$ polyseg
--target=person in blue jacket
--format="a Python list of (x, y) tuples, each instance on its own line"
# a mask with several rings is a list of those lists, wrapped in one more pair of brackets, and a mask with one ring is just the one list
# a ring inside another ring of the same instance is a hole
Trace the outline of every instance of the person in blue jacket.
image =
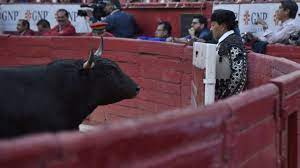
[(116, 37), (129, 38), (133, 38), (135, 35), (137, 31), (137, 27), (136, 22), (133, 16), (121, 10), (120, 5), (117, 3), (110, 1), (105, 1), (105, 3), (104, 12), (108, 15), (101, 21), (107, 23), (106, 30), (106, 31), (111, 33)]
[(171, 36), (172, 31), (172, 27), (170, 23), (166, 21), (162, 21), (158, 23), (155, 33), (155, 37), (144, 36), (140, 36), (137, 38), (143, 40), (158, 41), (166, 41), (167, 38)]

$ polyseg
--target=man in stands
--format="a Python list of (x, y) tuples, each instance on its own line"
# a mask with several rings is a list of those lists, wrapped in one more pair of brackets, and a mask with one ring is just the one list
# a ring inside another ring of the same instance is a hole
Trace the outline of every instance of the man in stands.
[(210, 32), (210, 31), (207, 26), (208, 22), (206, 17), (202, 15), (199, 15), (194, 17), (191, 24), (191, 28), (187, 31), (189, 31), (189, 35), (184, 37), (180, 38), (171, 37), (167, 39), (168, 42), (172, 42), (181, 43), (191, 44), (196, 41), (199, 42), (206, 42), (211, 40), (212, 39), (212, 35)]
[(59, 9), (56, 13), (56, 18), (58, 25), (51, 29), (47, 35), (54, 36), (71, 36), (76, 34), (76, 32), (75, 28), (71, 23), (69, 20), (69, 12), (67, 10), (63, 9)]
[(263, 36), (257, 38), (259, 39), (259, 40), (268, 42), (269, 43), (287, 43), (288, 40), (291, 34), (295, 32), (300, 30), (300, 25), (297, 25), (295, 19), (298, 10), (298, 6), (296, 2), (292, 0), (282, 0), (278, 10), (277, 9), (276, 13), (277, 21), (278, 19), (281, 23), (281, 24), (280, 28), (276, 31), (272, 32), (272, 31), (268, 29), (268, 25), (267, 24), (264, 20), (260, 19), (258, 19), (257, 24), (259, 24), (263, 26), (264, 32)]
[(49, 35), (49, 31), (51, 30), (50, 25), (50, 24), (47, 20), (43, 19), (42, 19), (38, 21), (37, 24), (37, 28), (38, 30), (37, 35), (42, 35), (40, 36), (45, 35)]
[(167, 38), (171, 36), (172, 27), (170, 23), (166, 21), (162, 21), (158, 23), (155, 33), (155, 37), (141, 36), (140, 36), (137, 38), (143, 40), (158, 41), (166, 41)]
[(21, 36), (33, 36), (35, 34), (34, 31), (33, 32), (30, 28), (30, 25), (28, 21), (24, 19), (19, 19), (17, 25), (16, 29), (17, 29), (18, 34)]
[(91, 36), (95, 36), (110, 37), (114, 37), (113, 34), (112, 34), (108, 32), (106, 32), (106, 29), (105, 29), (107, 25), (107, 23), (103, 22), (97, 22), (90, 25), (90, 26), (92, 30), (92, 32), (87, 35)]
[(107, 31), (111, 33), (115, 36), (117, 37), (130, 38), (134, 37), (135, 34), (137, 29), (135, 20), (133, 16), (123, 11), (121, 11), (121, 7), (118, 1), (115, 1), (113, 2), (109, 0), (110, 1), (106, 1), (106, 5), (105, 6), (104, 11), (107, 15), (102, 21), (107, 23), (108, 24), (106, 28)]

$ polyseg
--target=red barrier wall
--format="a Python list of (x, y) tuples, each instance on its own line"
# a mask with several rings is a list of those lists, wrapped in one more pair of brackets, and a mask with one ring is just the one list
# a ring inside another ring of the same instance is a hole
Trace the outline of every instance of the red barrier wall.
[[(132, 77), (134, 78), (141, 87), (140, 93), (135, 99), (123, 101), (117, 104), (99, 107), (89, 118), (90, 123), (118, 120), (126, 118), (137, 117), (152, 113), (160, 112), (166, 110), (188, 106), (190, 102), (191, 61), (192, 49), (188, 48), (181, 44), (171, 44), (156, 42), (143, 41), (127, 39), (108, 38), (104, 40), (104, 57), (117, 61), (121, 68)], [(33, 64), (44, 64), (56, 59), (67, 58), (74, 58), (78, 59), (87, 57), (90, 47), (98, 48), (100, 39), (91, 37), (29, 37), (7, 36), (0, 36), (0, 66), (9, 66)]]
[[(8, 168), (29, 165), (24, 167), (36, 167), (44, 165), (50, 168), (67, 167), (87, 167), (91, 168), (96, 167), (135, 167), (139, 168), (148, 167), (197, 167), (200, 165), (207, 168), (214, 167), (251, 167), (263, 163), (266, 168), (273, 168), (277, 167), (277, 141), (276, 126), (273, 114), (279, 109), (273, 108), (276, 104), (278, 99), (278, 88), (272, 84), (268, 84), (238, 97), (229, 99), (211, 106), (197, 109), (190, 109), (180, 110), (154, 115), (144, 119), (128, 121), (101, 127), (94, 132), (90, 132), (83, 134), (70, 133), (54, 135), (45, 135), (40, 137), (36, 137), (14, 140), (10, 142), (0, 142), (0, 165)], [(249, 109), (254, 106), (260, 106), (262, 110)], [(249, 99), (248, 103), (242, 103), (244, 99)], [(265, 137), (260, 140), (256, 137)], [(260, 97), (256, 96), (258, 94), (262, 95)], [(27, 146), (34, 146), (30, 148)]]
[[(11, 168), (33, 168), (37, 167), (58, 168), (70, 167), (75, 168), (94, 168), (102, 167), (106, 168), (125, 167), (135, 168), (158, 167), (199, 167), (214, 168), (218, 167), (239, 168), (252, 168), (256, 167), (271, 168), (294, 168), (299, 167), (299, 133), (300, 87), (300, 65), (282, 58), (277, 58), (251, 53), (249, 59), (249, 90), (237, 95), (204, 107), (179, 109), (167, 112), (161, 112), (137, 119), (125, 120), (106, 125), (101, 125), (95, 130), (84, 133), (71, 132), (67, 133), (36, 135), (6, 141), (0, 140), (0, 167)], [(148, 77), (154, 80), (170, 81), (181, 86), (188, 85), (190, 80), (173, 82), (176, 78), (172, 75), (172, 80), (162, 75), (164, 70), (179, 72), (181, 74), (191, 74), (191, 67), (186, 70), (181, 62), (185, 60), (191, 65), (191, 48), (180, 45), (153, 42), (139, 43), (133, 40), (113, 39), (105, 39), (105, 55), (117, 60), (120, 64), (124, 63), (138, 65), (138, 72), (134, 71), (123, 65), (125, 70), (139, 80)], [(30, 46), (25, 43), (31, 38), (1, 37), (0, 43), (4, 45), (0, 49), (4, 54), (0, 56), (8, 64), (24, 64), (46, 62), (61, 55), (72, 58), (78, 58), (87, 53), (82, 49), (88, 47), (92, 41), (95, 46), (99, 39), (89, 38), (61, 38), (53, 37), (46, 39), (33, 39)], [(149, 73), (139, 67), (147, 67), (163, 65), (164, 69), (157, 72)], [(34, 43), (42, 44), (31, 52), (26, 47), (32, 47)], [(25, 46), (16, 52), (12, 45)], [(49, 57), (39, 57), (38, 52), (44, 52)], [(35, 57), (24, 56), (29, 52)], [(159, 59), (172, 61), (161, 63)], [(16, 54), (16, 56), (10, 58), (9, 54)], [(174, 61), (181, 61), (174, 65)], [(43, 50), (48, 47), (47, 53)], [(143, 90), (148, 88), (142, 85)], [(155, 60), (155, 65), (150, 61)], [(194, 72), (193, 77), (198, 77)], [(116, 52), (110, 56), (110, 52)], [(143, 97), (138, 97), (141, 101)]]
[(28, 168), (36, 167), (59, 168), (71, 167), (78, 168), (90, 168), (103, 167), (107, 168), (124, 167), (136, 168), (157, 167), (200, 167), (213, 168), (218, 167), (241, 168), (252, 168), (256, 167), (273, 168), (279, 168), (282, 166), (280, 151), (280, 137), (278, 124), (279, 100), (279, 90), (277, 86), (273, 84), (267, 84), (252, 90), (209, 106), (196, 109), (191, 108), (152, 115), (142, 119), (136, 120), (124, 121), (100, 127), (93, 131), (85, 133), (74, 133), (46, 134), (38, 136), (28, 137), (7, 141), (0, 141), (0, 167), (13, 168), (21, 167)]
[(283, 160), (286, 167), (293, 168), (300, 167), (300, 132), (299, 128), (300, 124), (300, 92), (299, 88), (300, 84), (300, 71), (296, 71), (287, 75), (281, 76), (277, 78), (270, 80), (274, 83), (279, 87), (280, 91), (280, 100), (281, 104), (280, 113), (279, 118), (280, 116), (281, 123), (279, 123), (280, 133), (280, 138), (282, 150), (279, 152), (282, 156), (282, 162)]
[(294, 61), (298, 63), (300, 63), (300, 46), (287, 45), (279, 44), (272, 44), (267, 46), (266, 53), (268, 55), (270, 55), (278, 57), (283, 57)]
[[(275, 109), (280, 108), (273, 112), (275, 122), (276, 140), (276, 144), (280, 145), (276, 148), (277, 154), (277, 160), (280, 165), (284, 167), (299, 167), (300, 165), (299, 160), (300, 144), (300, 135), (299, 126), (300, 122), (299, 117), (300, 92), (299, 88), (300, 84), (299, 79), (300, 81), (300, 65), (284, 58), (272, 57), (266, 55), (250, 52), (248, 55), (248, 89), (252, 89), (256, 90), (256, 87), (272, 82), (277, 85), (280, 95), (273, 107)], [(194, 106), (199, 106), (203, 105), (203, 97), (204, 87), (202, 79), (204, 78), (204, 71), (193, 66), (192, 93), (192, 101)], [(265, 102), (261, 101), (259, 102), (264, 102), (260, 105), (249, 105), (248, 109), (251, 109), (246, 119), (250, 119), (252, 115), (256, 115), (254, 111), (265, 111), (264, 115), (267, 110), (263, 110)], [(244, 101), (249, 103), (249, 97), (240, 102), (234, 103), (238, 105)], [(250, 166), (263, 167), (257, 160), (257, 163)], [(270, 152), (264, 157), (270, 157)], [(243, 142), (247, 143), (248, 139), (244, 139)], [(235, 97), (241, 99), (239, 95)], [(256, 97), (259, 97), (259, 92)], [(224, 101), (226, 101), (233, 99), (232, 98)], [(235, 167), (239, 167), (236, 164)], [(271, 165), (266, 167), (272, 167)], [(251, 90), (246, 92), (251, 92)]]
[(248, 72), (248, 79), (247, 88), (250, 89), (266, 83), (270, 81), (270, 79), (272, 79), (282, 75), (290, 73), (294, 71), (299, 70), (300, 65), (292, 61), (285, 59), (286, 58), (271, 57), (267, 55), (260, 54), (252, 52), (248, 53)]

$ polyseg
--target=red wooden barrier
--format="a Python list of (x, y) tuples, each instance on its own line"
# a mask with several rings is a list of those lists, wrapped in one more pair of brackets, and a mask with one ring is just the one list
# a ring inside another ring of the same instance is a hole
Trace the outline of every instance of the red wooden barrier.
[[(279, 102), (278, 96), (273, 105), (273, 108), (278, 109), (274, 113), (274, 120), (272, 126), (274, 126), (276, 131), (275, 141), (274, 145), (277, 145), (276, 150), (272, 149), (275, 154), (277, 152), (274, 163), (269, 161), (265, 163), (273, 163), (277, 165), (281, 165), (284, 167), (295, 167), (300, 166), (299, 161), (298, 163), (300, 149), (299, 145), (300, 141), (299, 136), (299, 117), (298, 113), (299, 109), (299, 85), (299, 76), (295, 75), (295, 74), (299, 73), (300, 65), (292, 61), (281, 58), (272, 57), (251, 52), (248, 55), (249, 70), (248, 85), (248, 90), (273, 81), (281, 90), (288, 89), (285, 94), (282, 90), (280, 94), (282, 96)], [(192, 93), (192, 100), (193, 104), (198, 106), (203, 104), (203, 95), (204, 87), (203, 83), (204, 71), (193, 66)], [(249, 105), (246, 119), (250, 119), (252, 114), (256, 116), (255, 111), (263, 111), (265, 115), (264, 105), (267, 101), (260, 101), (255, 103), (263, 103), (260, 105), (252, 105), (248, 102), (250, 97), (244, 99)], [(240, 167), (244, 164), (250, 167), (273, 167), (271, 165), (267, 166), (263, 166), (261, 162), (255, 163), (243, 163)], [(237, 142), (248, 143), (253, 141), (246, 138)], [(271, 156), (271, 148), (270, 151), (264, 154), (265, 159)], [(264, 156), (259, 155), (256, 156), (257, 160)], [(234, 107), (240, 104), (240, 102), (236, 102)], [(246, 136), (251, 136), (250, 133), (245, 133)], [(254, 124), (252, 121), (251, 125), (253, 128)], [(241, 97), (237, 96), (235, 98), (239, 99)], [(234, 167), (239, 167), (237, 163)], [(288, 98), (288, 102), (284, 101)], [(254, 156), (247, 158), (255, 158)], [(256, 135), (259, 132), (255, 132)], [(291, 73), (295, 71), (298, 72)], [(225, 101), (233, 99), (232, 98)]]
[(300, 71), (296, 71), (296, 72), (285, 75), (272, 80), (275, 84), (279, 86), (281, 94), (280, 100), (281, 104), (280, 114), (281, 120), (280, 126), (281, 130), (280, 129), (282, 145), (283, 150), (281, 152), (282, 159), (287, 167), (292, 168), (296, 168), (300, 167), (300, 161), (299, 163), (300, 155), (300, 133), (299, 128), (300, 122), (299, 118), (300, 110), (300, 92), (299, 88), (300, 84)]
[(294, 61), (300, 63), (300, 47), (298, 46), (288, 45), (278, 44), (274, 44), (272, 45), (268, 45), (267, 47), (266, 54), (278, 57), (283, 57)]
[(278, 151), (279, 151), (278, 144), (278, 129), (276, 123), (276, 115), (279, 112), (278, 103), (279, 98), (278, 93), (278, 88), (274, 85), (270, 84), (266, 84), (248, 91), (243, 94), (224, 100), (229, 106), (232, 112), (232, 117), (228, 125), (232, 130), (231, 138), (228, 142), (230, 146), (228, 153), (231, 152), (232, 156), (230, 160), (230, 166), (236, 168), (257, 167), (274, 168), (279, 167), (277, 160), (279, 158)]
[[(36, 135), (6, 141), (0, 140), (0, 167), (11, 168), (34, 168), (38, 167), (57, 168), (64, 168), (68, 167), (77, 168), (91, 168), (102, 167), (106, 168), (123, 167), (137, 168), (156, 167), (200, 167), (214, 168), (218, 167), (241, 168), (263, 167), (268, 168), (278, 168), (297, 167), (299, 155), (299, 133), (298, 129), (299, 119), (297, 113), (300, 109), (299, 105), (300, 65), (282, 58), (277, 58), (251, 53), (249, 59), (249, 90), (209, 106), (193, 109), (194, 108), (178, 109), (174, 111), (156, 113), (139, 119), (133, 119), (100, 126), (94, 131), (83, 133), (71, 132), (67, 133)], [(191, 75), (191, 48), (179, 45), (165, 43), (145, 42), (123, 39), (107, 39), (105, 41), (105, 55), (119, 62), (130, 75), (140, 81), (151, 79), (151, 82), (141, 82), (142, 88), (147, 93), (137, 98), (140, 102), (146, 101), (176, 107), (181, 107), (183, 101), (177, 106), (163, 99), (158, 102), (150, 90), (157, 88), (157, 83), (178, 85), (180, 89), (172, 89), (168, 91), (169, 99), (176, 99), (176, 93), (183, 97), (183, 86), (188, 86)], [(72, 37), (68, 38), (52, 37), (43, 38), (29, 37), (2, 37), (0, 39), (0, 50), (4, 54), (0, 54), (1, 64), (10, 65), (19, 65), (37, 63), (45, 63), (57, 58), (81, 58), (87, 54), (87, 50), (91, 45), (96, 47), (100, 39), (88, 37)], [(193, 76), (194, 89), (198, 92), (200, 84), (195, 82), (202, 80), (196, 75), (202, 71), (197, 71)], [(129, 101), (119, 107), (131, 107), (131, 111), (124, 113), (128, 115), (137, 108), (134, 103), (130, 104)], [(150, 67), (161, 68), (160, 71), (148, 71)], [(143, 108), (153, 110), (150, 105)], [(32, 52), (28, 49), (37, 49)], [(154, 91), (158, 93), (164, 90)], [(193, 100), (199, 104), (197, 99)], [(179, 74), (180, 78), (175, 78)]]
[[(138, 120), (125, 121), (104, 126), (100, 126), (97, 130), (86, 133), (63, 133), (55, 135), (49, 135), (29, 137), (13, 140), (0, 142), (0, 167), (15, 168), (20, 167), (29, 168), (38, 167), (59, 168), (72, 167), (77, 168), (86, 167), (90, 168), (103, 167), (109, 168), (120, 167), (140, 168), (147, 167), (197, 167), (200, 165), (208, 168), (213, 167), (239, 167), (243, 168), (263, 165), (266, 168), (274, 168), (279, 167), (277, 162), (278, 156), (277, 130), (275, 116), (279, 108), (275, 108), (278, 101), (278, 88), (273, 84), (268, 84), (244, 93), (239, 96), (230, 98), (210, 106), (197, 109), (189, 109), (167, 112), (154, 115)], [(255, 109), (250, 107), (258, 107)]]
[(290, 73), (294, 71), (299, 70), (300, 66), (300, 65), (292, 61), (282, 58), (275, 57), (271, 57), (266, 55), (250, 52), (248, 55), (248, 68), (249, 66), (248, 71), (249, 71), (248, 76), (248, 89), (250, 89), (266, 83), (271, 79), (286, 74)]

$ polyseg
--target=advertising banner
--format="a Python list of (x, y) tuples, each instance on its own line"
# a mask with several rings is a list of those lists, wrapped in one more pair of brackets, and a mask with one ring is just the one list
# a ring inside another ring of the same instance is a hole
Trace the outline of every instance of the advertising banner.
[(36, 23), (41, 19), (47, 19), (50, 23), (52, 29), (57, 23), (55, 19), (55, 14), (57, 10), (62, 8), (67, 10), (71, 14), (69, 19), (76, 29), (77, 33), (90, 32), (89, 25), (85, 18), (77, 15), (78, 9), (81, 9), (79, 4), (70, 5), (56, 4), (5, 4), (0, 6), (0, 24), (2, 31), (16, 31), (16, 26), (19, 19), (25, 19), (29, 21), (31, 29), (36, 31), (37, 29)]
[[(213, 9), (224, 9), (233, 11), (238, 17), (239, 28), (241, 33), (247, 32), (251, 32), (254, 34), (259, 36), (263, 34), (263, 30), (261, 25), (257, 25), (256, 23), (258, 18), (260, 18), (265, 21), (268, 25), (269, 30), (275, 30), (279, 28), (280, 23), (276, 18), (276, 12), (278, 8), (280, 5), (280, 3), (258, 3), (256, 4), (214, 4)], [(297, 15), (296, 20), (299, 20), (299, 25), (300, 23), (300, 22), (298, 14)], [(300, 3), (297, 3), (299, 7), (300, 7)], [(300, 10), (298, 10), (299, 14)]]
[(279, 3), (273, 4), (273, 3), (269, 5), (265, 4), (244, 4), (240, 6), (240, 12), (239, 27), (241, 31), (242, 29), (241, 33), (246, 32), (251, 32), (259, 36), (263, 34), (263, 30), (261, 25), (257, 25), (256, 23), (258, 18), (259, 18), (265, 21), (268, 25), (269, 29), (273, 31), (277, 29), (279, 25), (279, 21), (276, 18), (276, 12), (280, 4)]

